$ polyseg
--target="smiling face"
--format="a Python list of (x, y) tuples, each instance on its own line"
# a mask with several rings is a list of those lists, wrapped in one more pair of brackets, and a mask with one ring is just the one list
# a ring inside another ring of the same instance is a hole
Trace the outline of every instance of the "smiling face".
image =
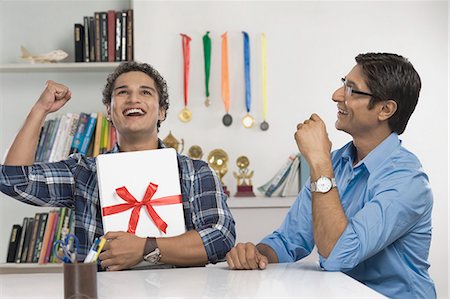
[[(343, 86), (334, 92), (332, 98), (337, 104), (338, 109), (337, 118), (335, 125), (336, 129), (341, 130), (355, 137), (363, 137), (378, 130), (382, 124), (380, 117), (380, 112), (383, 107), (383, 102), (376, 103), (374, 107), (370, 110), (368, 107), (371, 97), (367, 95), (353, 93), (349, 96), (345, 90), (345, 86)], [(371, 93), (366, 84), (364, 79), (364, 75), (360, 66), (356, 65), (345, 78), (347, 85), (355, 90), (361, 91), (367, 93)]]
[(154, 80), (145, 73), (138, 71), (131, 71), (120, 75), (116, 80), (114, 84), (111, 100), (111, 104), (107, 106), (107, 112), (109, 117), (117, 131), (119, 144), (123, 141), (133, 142), (141, 140), (157, 140), (157, 121), (165, 119), (165, 110), (159, 108), (159, 96), (155, 86)]

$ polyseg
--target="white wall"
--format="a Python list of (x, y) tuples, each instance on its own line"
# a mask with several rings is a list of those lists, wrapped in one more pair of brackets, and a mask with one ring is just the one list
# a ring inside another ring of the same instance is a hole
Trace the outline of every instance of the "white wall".
[[(140, 39), (136, 46), (136, 58), (155, 65), (168, 80), (170, 85), (171, 105), (168, 118), (159, 135), (165, 137), (169, 130), (178, 138), (184, 138), (188, 147), (194, 144), (201, 145), (206, 153), (217, 147), (224, 149), (230, 156), (230, 169), (236, 169), (234, 164), (237, 157), (243, 154), (247, 155), (255, 172), (254, 184), (262, 184), (273, 175), (291, 151), (296, 151), (293, 135), (296, 124), (316, 112), (326, 121), (328, 132), (335, 149), (350, 140), (349, 136), (333, 129), (337, 111), (336, 106), (330, 99), (333, 91), (341, 85), (339, 80), (355, 65), (354, 58), (358, 53), (374, 51), (399, 53), (409, 58), (421, 76), (423, 85), (419, 103), (402, 138), (405, 146), (417, 154), (429, 176), (435, 198), (433, 218), (433, 239), (430, 257), (432, 278), (436, 281), (439, 296), (447, 297), (448, 271), (448, 174), (445, 168), (448, 163), (448, 2), (360, 2), (356, 1), (310, 2), (260, 2), (248, 1), (210, 2), (172, 1), (163, 2), (135, 1), (136, 36)], [(268, 132), (261, 132), (258, 128), (246, 129), (239, 124), (245, 113), (245, 99), (243, 75), (242, 30), (248, 31), (251, 40), (253, 112), (258, 121), (262, 120), (259, 34), (266, 31), (268, 47), (268, 120), (271, 126)], [(228, 129), (221, 124), (221, 118), (224, 113), (220, 87), (220, 35), (226, 31), (228, 35), (231, 82), (231, 112), (235, 122)], [(191, 35), (190, 107), (193, 113), (193, 121), (186, 124), (179, 121), (176, 116), (183, 106), (182, 54), (180, 33)], [(207, 30), (211, 31), (212, 47), (211, 89), (213, 104), (208, 108), (203, 107), (204, 93), (203, 55), (201, 37)], [(234, 189), (235, 184), (232, 175), (226, 174), (225, 183)]]
[[(348, 136), (335, 130), (336, 106), (330, 99), (333, 91), (340, 86), (340, 78), (350, 70), (358, 53), (373, 51), (396, 52), (409, 58), (421, 76), (423, 87), (419, 103), (402, 138), (404, 145), (418, 155), (429, 175), (435, 198), (433, 217), (433, 238), (430, 258), (431, 274), (437, 285), (439, 298), (448, 296), (448, 86), (448, 2), (365, 2), (277, 2), (247, 2), (135, 1), (135, 54), (137, 59), (154, 64), (168, 81), (171, 101), (168, 118), (161, 128), (160, 136), (165, 137), (170, 129), (176, 137), (185, 139), (186, 149), (195, 144), (202, 146), (206, 156), (214, 147), (226, 150), (230, 156), (229, 171), (224, 180), (233, 193), (236, 185), (231, 173), (236, 170), (235, 161), (238, 156), (247, 155), (250, 160), (250, 168), (255, 171), (254, 182), (256, 186), (261, 185), (273, 175), (290, 153), (297, 151), (293, 137), (296, 124), (316, 112), (325, 120), (333, 147), (337, 148), (350, 140)], [(104, 1), (48, 1), (43, 5), (38, 1), (1, 1), (0, 6), (0, 62), (14, 62), (21, 44), (28, 45), (32, 51), (40, 53), (61, 47), (72, 54), (71, 33), (73, 24), (96, 9), (107, 9), (113, 7)], [(73, 101), (64, 111), (101, 110), (101, 90), (104, 84), (105, 73), (0, 74), (0, 158), (4, 154), (12, 138), (19, 128), (30, 107), (40, 93), (45, 80), (51, 78), (68, 84), (74, 91)], [(258, 33), (266, 32), (268, 44), (268, 120), (271, 126), (268, 132), (261, 132), (257, 128), (246, 129), (239, 125), (241, 117), (245, 114), (241, 30), (246, 30), (251, 37), (253, 113), (259, 123), (262, 115)], [(229, 31), (229, 50), (231, 82), (231, 112), (235, 121), (229, 129), (222, 126), (221, 120), (224, 110), (220, 95), (220, 35), (225, 31)], [(188, 34), (193, 38), (191, 45), (191, 60), (190, 107), (193, 113), (193, 121), (184, 125), (176, 117), (182, 106), (182, 79), (181, 32)], [(23, 206), (3, 197), (0, 201), (0, 257), (3, 261), (6, 253), (5, 234), (9, 235), (11, 224), (33, 214)], [(209, 29), (213, 40), (211, 87), (213, 105), (208, 108), (204, 108), (203, 63), (201, 36)], [(254, 218), (240, 226), (251, 226)], [(22, 20), (33, 20), (33, 27)], [(51, 23), (47, 22), (49, 17), (55, 20)], [(52, 12), (47, 8), (56, 7)]]

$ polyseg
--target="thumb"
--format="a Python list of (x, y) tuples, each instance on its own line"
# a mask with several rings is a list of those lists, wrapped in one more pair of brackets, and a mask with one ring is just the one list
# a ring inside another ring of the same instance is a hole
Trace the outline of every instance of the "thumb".
[(258, 266), (261, 270), (266, 268), (266, 267), (268, 263), (268, 258), (266, 256), (259, 253), (257, 255), (258, 262)]

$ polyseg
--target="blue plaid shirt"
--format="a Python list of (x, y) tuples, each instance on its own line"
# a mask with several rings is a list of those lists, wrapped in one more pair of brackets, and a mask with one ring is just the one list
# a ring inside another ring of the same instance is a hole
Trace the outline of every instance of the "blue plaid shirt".
[[(36, 206), (55, 207), (69, 207), (75, 211), (75, 232), (80, 242), (79, 254), (85, 257), (95, 238), (104, 235), (103, 230), (95, 158), (83, 156), (79, 154), (73, 154), (67, 160), (50, 163), (37, 163), (31, 166), (10, 166), (0, 165), (0, 191), (22, 202)], [(182, 155), (178, 155), (178, 160), (182, 198), (185, 220), (187, 230), (196, 230), (201, 237), (210, 263), (215, 263), (223, 259), (228, 251), (235, 245), (235, 222), (226, 203), (227, 198), (216, 175), (204, 161), (191, 159)], [(110, 153), (120, 152), (117, 144)], [(159, 139), (158, 145), (160, 149), (165, 147)]]

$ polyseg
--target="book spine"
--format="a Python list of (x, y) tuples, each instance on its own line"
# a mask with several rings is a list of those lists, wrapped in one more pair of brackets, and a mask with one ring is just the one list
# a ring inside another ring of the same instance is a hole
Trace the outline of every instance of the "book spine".
[(33, 233), (34, 227), (34, 219), (35, 218), (32, 217), (28, 218), (28, 224), (26, 232), (25, 239), (21, 256), (21, 260), (20, 261), (21, 263), (25, 263), (27, 260), (27, 258), (31, 240), (31, 237)]
[(39, 228), (37, 236), (35, 248), (32, 262), (36, 263), (38, 262), (42, 247), (44, 234), (47, 222), (48, 217), (48, 213), (41, 213), (40, 220)]
[(108, 60), (108, 26), (107, 13), (105, 12), (101, 12), (100, 15), (100, 31), (101, 29), (100, 37), (101, 61), (103, 62), (107, 62)]
[(17, 252), (16, 253), (15, 261), (16, 263), (20, 263), (22, 253), (24, 245), (25, 237), (28, 225), (28, 220), (29, 220), (26, 216), (23, 220), (21, 237), (20, 240)]
[(55, 214), (52, 225), (51, 230), (51, 232), (47, 247), (47, 250), (45, 256), (44, 263), (50, 262), (51, 255), (53, 251), (53, 242), (55, 235), (59, 218), (59, 211), (55, 209), (54, 214)]
[(127, 10), (127, 27), (126, 48), (127, 48), (126, 52), (127, 60), (129, 61), (133, 61), (134, 59), (134, 47), (133, 45), (134, 41), (133, 36), (134, 32), (133, 25), (133, 11), (134, 10), (131, 9)]
[(127, 37), (127, 15), (126, 11), (123, 11), (122, 14), (122, 42), (121, 40), (122, 50), (121, 61), (126, 61), (127, 59), (126, 53)]
[[(61, 207), (59, 211), (59, 217), (57, 225), (55, 229), (54, 241), (61, 240), (61, 232), (63, 224), (66, 211), (66, 209), (65, 207)], [(52, 253), (51, 260), (54, 263), (58, 261), (59, 260), (55, 257), (57, 253), (53, 251)]]
[(44, 149), (45, 145), (45, 141), (47, 137), (47, 133), (49, 128), (50, 120), (46, 120), (44, 123), (44, 126), (42, 127), (38, 145), (35, 157), (35, 161), (37, 162), (41, 162), (42, 153)]
[(95, 45), (96, 41), (95, 36), (95, 19), (93, 16), (89, 16), (89, 54), (90, 62), (95, 62), (96, 60)]
[(86, 155), (88, 150), (89, 144), (91, 140), (92, 135), (95, 127), (97, 118), (97, 114), (92, 112), (87, 125), (85, 137), (84, 137), (82, 145), (80, 149), (80, 153), (84, 155)]
[(271, 197), (274, 192), (283, 182), (286, 178), (292, 165), (293, 161), (294, 161), (296, 156), (295, 155), (291, 155), (288, 160), (280, 170), (277, 174), (275, 178), (272, 180), (270, 185), (265, 193), (266, 196)]
[(45, 225), (45, 230), (44, 235), (42, 241), (42, 245), (39, 256), (38, 261), (39, 264), (43, 264), (46, 263), (45, 258), (47, 250), (53, 224), (53, 221), (55, 216), (55, 212), (54, 210), (49, 212), (46, 227)]
[(90, 37), (89, 36), (90, 32), (89, 23), (89, 18), (88, 16), (84, 16), (83, 19), (84, 35), (83, 33), (84, 41), (84, 61), (86, 62), (90, 62), (90, 48), (89, 41)]
[(116, 21), (116, 33), (115, 42), (116, 40), (115, 49), (115, 61), (120, 61), (123, 59), (121, 58), (122, 52), (122, 13), (120, 12), (116, 12), (116, 17), (115, 15)]
[(86, 113), (81, 113), (79, 117), (79, 120), (77, 126), (76, 132), (73, 139), (70, 151), (70, 154), (79, 152), (79, 151), (81, 147), (83, 136), (84, 136), (88, 121), (89, 121), (89, 115)]
[(105, 116), (102, 119), (102, 128), (101, 135), (102, 133), (101, 140), (100, 149), (100, 153), (103, 154), (107, 152), (108, 143), (109, 133), (109, 124)]
[(69, 121), (68, 131), (68, 135), (64, 144), (61, 159), (64, 159), (70, 154), (71, 146), (73, 142), (74, 136), (75, 136), (79, 120), (80, 115), (75, 113), (71, 113)]
[(74, 35), (75, 55), (75, 62), (84, 62), (84, 26), (81, 24), (78, 23), (74, 24)]
[(115, 46), (116, 40), (115, 42), (116, 30), (116, 22), (115, 11), (113, 10), (108, 10), (107, 14), (108, 30), (108, 36), (107, 40), (108, 46), (108, 61), (110, 62), (114, 62), (115, 60)]
[(36, 213), (35, 215), (34, 222), (33, 233), (32, 233), (29, 245), (29, 247), (26, 260), (27, 263), (31, 263), (33, 259), (33, 257), (36, 241), (37, 236), (39, 228), (39, 225), (40, 213)]
[(48, 157), (46, 157), (49, 151), (50, 151), (51, 145), (50, 140), (53, 134), (55, 127), (56, 120), (54, 119), (50, 119), (49, 122), (49, 127), (47, 133), (45, 137), (44, 147), (43, 147), (42, 151), (39, 156), (38, 161), (41, 162), (47, 161)]
[(92, 156), (94, 157), (98, 156), (100, 152), (101, 140), (102, 120), (104, 117), (102, 112), (98, 112), (97, 115), (97, 121), (96, 126), (94, 139), (93, 154)]
[(22, 231), (22, 227), (18, 224), (14, 224), (12, 227), (9, 243), (7, 257), (7, 263), (14, 263), (18, 247), (18, 245), (20, 241), (20, 236)]
[(101, 44), (100, 37), (101, 33), (100, 26), (100, 14), (99, 12), (95, 12), (94, 16), (95, 28), (94, 34), (95, 36), (95, 61), (97, 62), (101, 62), (101, 50), (100, 52)]
[(54, 151), (56, 140), (59, 130), (60, 123), (61, 121), (61, 117), (57, 117), (55, 120), (55, 122), (53, 130), (49, 140), (49, 146), (45, 154), (44, 161), (50, 161), (53, 150)]

